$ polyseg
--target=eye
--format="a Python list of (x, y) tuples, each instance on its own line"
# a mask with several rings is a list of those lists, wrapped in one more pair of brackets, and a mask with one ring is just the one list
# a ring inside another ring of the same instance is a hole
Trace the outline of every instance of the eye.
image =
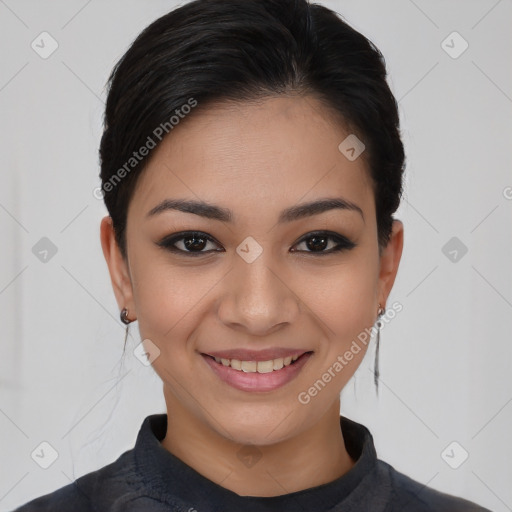
[(218, 243), (210, 236), (202, 232), (197, 232), (184, 232), (175, 234), (170, 237), (167, 237), (156, 244), (172, 252), (189, 254), (194, 256), (214, 251), (220, 251), (217, 249), (206, 251), (203, 250), (209, 243), (216, 244)]
[[(205, 250), (208, 246), (208, 244), (220, 246), (213, 237), (203, 232), (194, 231), (175, 233), (174, 235), (162, 239), (157, 245), (175, 253), (181, 253), (187, 255), (196, 256), (213, 252), (222, 252), (224, 249), (215, 249)], [(295, 246), (302, 244), (306, 247), (306, 250), (301, 250), (291, 249), (291, 252), (303, 252), (318, 255), (330, 254), (344, 250), (350, 250), (357, 245), (345, 237), (334, 232), (324, 231), (310, 232), (300, 240)]]
[[(323, 255), (330, 254), (344, 250), (349, 250), (355, 247), (357, 245), (345, 237), (336, 233), (328, 231), (318, 231), (309, 233), (300, 240), (296, 245), (303, 244), (310, 250), (300, 251), (292, 250), (292, 252), (304, 252), (319, 255)], [(323, 250), (329, 247), (330, 242), (334, 242), (334, 246), (330, 246), (329, 250)]]

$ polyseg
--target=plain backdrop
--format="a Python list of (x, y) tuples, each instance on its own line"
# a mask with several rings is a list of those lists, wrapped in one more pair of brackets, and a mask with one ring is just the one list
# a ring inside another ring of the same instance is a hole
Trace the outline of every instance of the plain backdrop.
[[(350, 24), (370, 38), (385, 55), (392, 89), (399, 103), (407, 163), (404, 200), (397, 214), (405, 225), (405, 243), (401, 266), (387, 306), (398, 300), (404, 309), (382, 329), (380, 357), (381, 381), (378, 398), (373, 387), (374, 342), (355, 376), (343, 391), (341, 413), (366, 425), (373, 434), (379, 458), (430, 487), (471, 499), (497, 512), (512, 510), (511, 428), (512, 420), (512, 271), (512, 156), (511, 149), (512, 83), (510, 60), (512, 53), (512, 5), (510, 0), (363, 0), (319, 2), (339, 12)], [(140, 340), (137, 324), (132, 324), (126, 354), (122, 357), (124, 331), (99, 242), (99, 224), (107, 209), (92, 193), (100, 185), (98, 153), (107, 78), (112, 68), (139, 32), (151, 22), (179, 4), (168, 0), (66, 0), (52, 1), (0, 0), (0, 133), (1, 155), (0, 219), (1, 240), (0, 313), (2, 332), (0, 371), (0, 510), (5, 511), (70, 483), (75, 478), (106, 465), (132, 447), (144, 417), (165, 411), (161, 382), (152, 369), (141, 364), (132, 352)], [(36, 455), (47, 442), (58, 457), (46, 470), (38, 464)], [(58, 48), (43, 59), (40, 38), (45, 37), (45, 51)]]

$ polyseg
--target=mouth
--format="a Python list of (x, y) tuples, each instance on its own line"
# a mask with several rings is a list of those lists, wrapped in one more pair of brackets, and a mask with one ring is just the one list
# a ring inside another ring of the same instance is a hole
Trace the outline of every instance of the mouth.
[(292, 356), (262, 361), (256, 361), (219, 358), (209, 354), (201, 353), (202, 358), (213, 371), (215, 376), (219, 378), (223, 382), (239, 390), (250, 392), (266, 392), (275, 390), (283, 386), (293, 380), (301, 371), (313, 355), (313, 351), (308, 351)]

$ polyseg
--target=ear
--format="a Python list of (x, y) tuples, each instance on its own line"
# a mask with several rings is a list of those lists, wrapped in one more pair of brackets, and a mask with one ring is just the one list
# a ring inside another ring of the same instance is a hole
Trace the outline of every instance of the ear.
[(378, 302), (384, 307), (395, 280), (397, 273), (402, 253), (403, 245), (403, 223), (399, 220), (394, 220), (392, 226), (392, 232), (388, 244), (382, 251), (380, 258), (379, 285), (378, 298)]
[(128, 309), (130, 319), (134, 320), (136, 316), (135, 311), (135, 304), (133, 298), (133, 292), (129, 270), (127, 263), (122, 256), (120, 249), (116, 241), (111, 217), (107, 216), (102, 219), (100, 229), (100, 236), (103, 253), (107, 263), (111, 279), (113, 289), (120, 311), (124, 308)]

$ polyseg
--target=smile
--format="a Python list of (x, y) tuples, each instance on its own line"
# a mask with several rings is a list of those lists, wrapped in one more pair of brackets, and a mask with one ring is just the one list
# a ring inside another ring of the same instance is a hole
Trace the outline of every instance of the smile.
[(299, 355), (291, 356), (263, 361), (243, 361), (235, 359), (227, 359), (215, 357), (205, 354), (200, 354), (217, 377), (234, 388), (245, 391), (260, 392), (270, 391), (285, 385), (298, 375), (313, 353), (314, 352), (310, 351)]

